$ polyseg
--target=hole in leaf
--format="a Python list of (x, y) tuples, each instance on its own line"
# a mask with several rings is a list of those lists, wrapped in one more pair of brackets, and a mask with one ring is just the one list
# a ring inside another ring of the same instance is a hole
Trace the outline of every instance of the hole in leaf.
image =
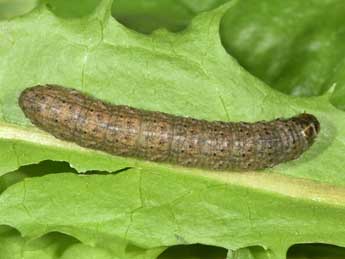
[(194, 244), (190, 245), (180, 245), (172, 246), (168, 248), (156, 258), (159, 259), (167, 259), (186, 258), (211, 259), (209, 258), (216, 259), (225, 259), (227, 255), (227, 249), (220, 247), (206, 245), (200, 244)]
[(345, 258), (345, 248), (343, 247), (328, 244), (320, 243), (312, 243), (308, 244), (296, 244), (290, 247), (287, 252), (287, 258), (299, 258), (318, 259)]

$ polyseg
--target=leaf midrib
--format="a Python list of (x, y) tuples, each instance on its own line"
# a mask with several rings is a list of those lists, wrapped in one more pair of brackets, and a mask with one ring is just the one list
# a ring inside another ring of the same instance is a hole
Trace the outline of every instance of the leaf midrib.
[[(287, 176), (272, 171), (268, 172), (226, 172), (208, 171), (188, 168), (188, 171), (184, 168), (176, 166), (160, 164), (128, 158), (130, 160), (135, 161), (143, 168), (156, 170), (160, 167), (170, 167), (183, 169), (175, 172), (197, 177), (201, 176), (213, 179), (223, 183), (251, 188), (261, 191), (267, 192), (290, 197), (296, 199), (307, 200), (322, 203), (339, 207), (345, 207), (344, 199), (345, 195), (345, 187), (333, 185), (319, 182), (312, 180)], [(11, 124), (0, 123), (0, 139), (22, 141), (49, 147), (60, 148), (66, 150), (72, 150), (82, 152), (90, 152), (90, 149), (81, 147), (74, 143), (60, 140), (45, 132), (35, 128), (27, 128)], [(106, 154), (100, 151), (91, 151), (104, 154)]]

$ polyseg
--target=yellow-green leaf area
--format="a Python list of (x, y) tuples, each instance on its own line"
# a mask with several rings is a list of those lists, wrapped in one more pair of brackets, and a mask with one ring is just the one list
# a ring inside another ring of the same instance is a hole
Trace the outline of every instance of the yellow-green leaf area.
[[(210, 11), (198, 14), (186, 29), (175, 34), (162, 29), (145, 36), (127, 28), (111, 16), (112, 0), (102, 0), (90, 14), (79, 17), (56, 16), (45, 3), (23, 16), (0, 22), (0, 174), (0, 224), (5, 225), (0, 235), (4, 249), (30, 251), (38, 258), (84, 258), (88, 255), (98, 258), (157, 258), (167, 247), (199, 243), (228, 249), (228, 258), (284, 258), (289, 247), (298, 243), (322, 242), (340, 246), (345, 244), (345, 236), (341, 229), (344, 212), (345, 180), (343, 155), (345, 151), (345, 114), (330, 103), (331, 91), (316, 97), (302, 97), (290, 96), (277, 91), (247, 71), (224, 49), (219, 32), (220, 23), (225, 13), (230, 13), (238, 7), (235, 0)], [(258, 121), (291, 116), (304, 112), (313, 113), (321, 122), (321, 132), (314, 145), (297, 160), (257, 172), (218, 172), (181, 167), (113, 156), (59, 140), (33, 126), (24, 116), (17, 103), (20, 92), (28, 86), (52, 83), (74, 88), (113, 104), (123, 104), (144, 109), (209, 120), (236, 121)]]

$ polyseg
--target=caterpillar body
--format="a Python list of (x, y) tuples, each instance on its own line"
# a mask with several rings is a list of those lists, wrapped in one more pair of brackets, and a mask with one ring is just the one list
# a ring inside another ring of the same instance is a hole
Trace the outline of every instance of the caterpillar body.
[(193, 118), (177, 116), (165, 113), (143, 110), (122, 105), (112, 105), (83, 94), (76, 90), (56, 85), (38, 85), (24, 90), (19, 97), (19, 104), (25, 115), (30, 119), (33, 124), (60, 139), (77, 143), (78, 145), (89, 148), (104, 151), (111, 154), (185, 166), (217, 170), (256, 170), (271, 167), (283, 162), (295, 159), (311, 146), (319, 132), (320, 125), (316, 117), (310, 114), (303, 113), (288, 119), (279, 118), (272, 121), (262, 121), (253, 123), (239, 122), (229, 122), (198, 120)]

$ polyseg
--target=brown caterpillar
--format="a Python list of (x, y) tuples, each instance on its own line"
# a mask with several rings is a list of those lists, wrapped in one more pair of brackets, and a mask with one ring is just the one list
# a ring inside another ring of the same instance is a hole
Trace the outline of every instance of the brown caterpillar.
[(270, 167), (283, 162), (298, 158), (301, 154), (311, 146), (320, 129), (320, 125), (316, 117), (310, 114), (304, 113), (288, 119), (278, 119), (271, 121), (261, 121), (257, 123), (209, 121), (177, 116), (160, 112), (155, 112), (138, 109), (122, 105), (112, 105), (85, 95), (76, 90), (54, 85), (38, 85), (24, 90), (20, 95), (19, 104), (24, 113), (35, 125), (60, 139), (74, 142), (81, 146), (104, 151), (112, 154), (143, 159), (153, 161), (171, 163), (184, 166), (221, 170), (255, 170)]

